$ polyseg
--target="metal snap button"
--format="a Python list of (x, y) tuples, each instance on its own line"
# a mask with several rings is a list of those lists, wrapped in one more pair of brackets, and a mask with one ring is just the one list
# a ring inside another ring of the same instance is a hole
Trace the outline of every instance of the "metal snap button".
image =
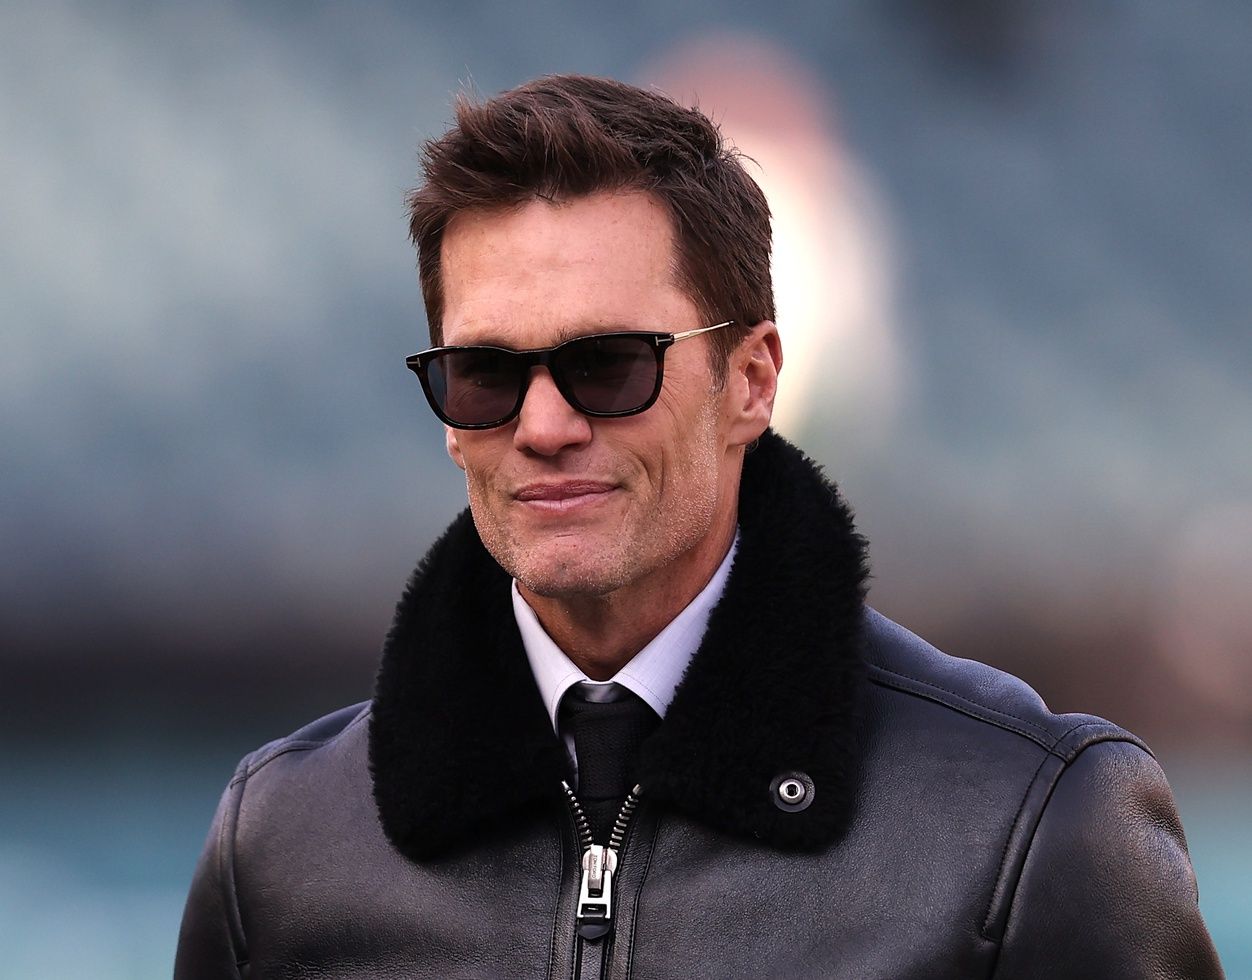
[(805, 786), (796, 779), (786, 779), (779, 786), (778, 792), (780, 797), (786, 802), (791, 803), (801, 802), (806, 794)]
[(812, 803), (815, 793), (815, 786), (811, 778), (803, 772), (794, 771), (780, 774), (773, 779), (770, 786), (771, 797), (775, 806), (786, 812), (797, 812), (807, 809)]

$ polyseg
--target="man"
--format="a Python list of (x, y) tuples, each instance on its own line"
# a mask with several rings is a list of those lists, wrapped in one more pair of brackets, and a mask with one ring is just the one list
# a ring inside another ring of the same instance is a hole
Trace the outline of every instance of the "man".
[(1053, 715), (1025, 684), (989, 667), (947, 657), (864, 606), (866, 550), (834, 485), (768, 427), (783, 352), (773, 321), (767, 203), (706, 117), (657, 95), (605, 80), (553, 76), (458, 111), (457, 126), (426, 148), (423, 184), (410, 203), (433, 348), (410, 358), (466, 480), (470, 505), (421, 562), (396, 610), (372, 703), (342, 710), (246, 757), (223, 797), (187, 903), (176, 970), (177, 977), (679, 977), (1014, 978), (1219, 977), (1221, 970), (1197, 909), (1195, 882), (1170, 792), (1158, 765), (1135, 736), (1091, 715)]

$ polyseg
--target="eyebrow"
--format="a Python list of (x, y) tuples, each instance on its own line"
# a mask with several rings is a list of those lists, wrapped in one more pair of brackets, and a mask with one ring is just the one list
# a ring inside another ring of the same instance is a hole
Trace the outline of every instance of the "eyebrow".
[(516, 348), (489, 333), (483, 338), (476, 338), (471, 342), (452, 346), (487, 346), (519, 351), (524, 350), (544, 349), (557, 346), (571, 340), (603, 334), (627, 332), (649, 332), (647, 328), (636, 325), (616, 324), (606, 324), (593, 327), (573, 325), (558, 328), (552, 341), (543, 348)]
[(600, 334), (626, 332), (636, 332), (645, 329), (640, 327), (621, 324), (609, 324), (589, 329), (585, 329), (574, 326), (560, 328), (557, 334), (559, 343), (583, 337), (594, 336)]

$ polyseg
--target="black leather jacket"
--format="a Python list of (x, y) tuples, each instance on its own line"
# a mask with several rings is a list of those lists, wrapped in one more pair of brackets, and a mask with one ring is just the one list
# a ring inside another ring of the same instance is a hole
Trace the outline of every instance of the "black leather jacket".
[(864, 548), (833, 488), (791, 447), (769, 434), (747, 463), (740, 503), (740, 545), (727, 589), (661, 727), (643, 748), (638, 805), (625, 807), (607, 922), (584, 868), (577, 809), (562, 786), (563, 759), (519, 644), (505, 576), (483, 549), (464, 514), (419, 566), (396, 614), (372, 703), (342, 710), (245, 757), (223, 797), (187, 901), (175, 977), (528, 978), (820, 977), (892, 980), (962, 978), (1211, 978), (1222, 974), (1196, 905), (1196, 885), (1169, 787), (1147, 748), (1128, 732), (1091, 715), (1053, 715), (1027, 685), (991, 667), (946, 656), (863, 605)]

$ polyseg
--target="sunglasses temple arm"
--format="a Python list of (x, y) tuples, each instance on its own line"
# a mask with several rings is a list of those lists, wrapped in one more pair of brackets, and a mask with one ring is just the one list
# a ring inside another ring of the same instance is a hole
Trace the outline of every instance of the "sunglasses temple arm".
[(726, 327), (732, 325), (735, 321), (732, 320), (704, 327), (678, 333), (672, 335), (675, 342)]

